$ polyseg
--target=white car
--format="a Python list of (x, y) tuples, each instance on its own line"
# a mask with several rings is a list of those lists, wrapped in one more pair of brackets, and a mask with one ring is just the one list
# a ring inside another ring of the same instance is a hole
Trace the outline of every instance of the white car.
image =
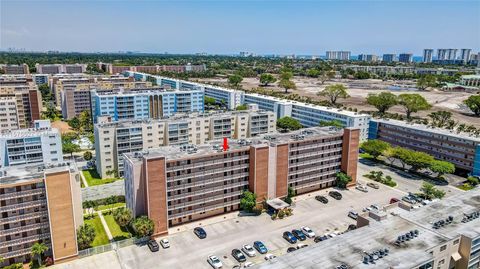
[(379, 211), (380, 210), (380, 206), (374, 204), (373, 203), (370, 207), (374, 209), (375, 210)]
[(167, 248), (169, 248), (170, 247), (169, 240), (165, 238), (163, 239), (162, 240), (161, 238), (160, 243), (164, 249)]
[(246, 268), (254, 266), (254, 263), (252, 262), (247, 262), (245, 263), (244, 264), (244, 268)]
[(256, 255), (255, 252), (255, 251), (253, 247), (249, 245), (243, 245), (242, 250), (246, 255), (250, 257), (254, 257)]
[(308, 246), (309, 245), (301, 243), (297, 245), (297, 249), (299, 249), (304, 248)]
[(276, 256), (272, 254), (269, 253), (265, 255), (264, 259), (267, 260), (271, 260), (275, 258), (276, 258)]
[(207, 260), (210, 265), (214, 268), (217, 269), (222, 268), (223, 264), (222, 263), (216, 256), (212, 255), (210, 255)]
[(307, 226), (304, 226), (301, 228), (303, 232), (304, 232), (306, 236), (310, 238), (314, 238), (316, 236), (314, 232)]
[(354, 211), (349, 211), (348, 216), (349, 217), (355, 220), (358, 218), (358, 213)]
[(368, 188), (366, 186), (362, 185), (358, 184), (360, 185), (358, 185), (355, 187), (356, 189), (361, 191), (364, 192), (368, 192)]

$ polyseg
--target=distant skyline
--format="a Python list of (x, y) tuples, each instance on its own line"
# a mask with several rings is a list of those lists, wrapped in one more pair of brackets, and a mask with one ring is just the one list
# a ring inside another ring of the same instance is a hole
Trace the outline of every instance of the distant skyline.
[(151, 1), (108, 0), (22, 1), (0, 0), (0, 50), (11, 48), (39, 51), (117, 52), (122, 51), (134, 51), (154, 53), (182, 53), (236, 54), (242, 51), (264, 54), (324, 55), (326, 50), (349, 50), (354, 55), (360, 54), (409, 53), (420, 56), (424, 48), (470, 48), (475, 52), (480, 51), (480, 1), (324, 1), (290, 1), (258, 0), (236, 1), (232, 0), (218, 1)]

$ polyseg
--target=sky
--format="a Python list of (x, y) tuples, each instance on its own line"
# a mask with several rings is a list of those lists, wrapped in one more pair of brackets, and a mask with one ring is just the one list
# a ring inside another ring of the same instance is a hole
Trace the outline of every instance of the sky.
[(56, 50), (61, 51), (100, 52), (134, 51), (158, 53), (191, 53), (204, 52), (214, 54), (234, 54), (244, 51), (268, 54), (324, 55), (326, 50), (350, 50), (352, 54), (371, 53), (380, 55), (384, 53), (412, 53), (420, 56), (424, 48), (471, 48), (476, 52), (480, 50), (480, 0), (429, 0), (425, 1), (405, 0), (348, 1), (342, 0), (279, 1), (271, 0), (211, 0), (171, 1), (139, 0), (58, 0), (50, 1), (0, 0), (0, 49), (14, 48), (38, 51)]

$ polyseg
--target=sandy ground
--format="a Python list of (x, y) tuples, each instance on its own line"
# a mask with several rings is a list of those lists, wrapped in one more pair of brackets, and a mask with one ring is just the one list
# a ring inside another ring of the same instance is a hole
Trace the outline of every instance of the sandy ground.
[(59, 129), (60, 133), (62, 134), (72, 132), (74, 131), (69, 127), (68, 123), (61, 121), (55, 121), (51, 123), (52, 127), (55, 128)]
[[(461, 123), (472, 124), (480, 128), (480, 119), (476, 118), (462, 102), (473, 94), (461, 92), (446, 92), (435, 90), (428, 91), (404, 90), (391, 90), (386, 87), (402, 85), (407, 88), (415, 86), (413, 82), (384, 81), (371, 79), (367, 80), (358, 80), (336, 79), (322, 84), (318, 79), (294, 77), (294, 81), (297, 86), (297, 90), (290, 90), (290, 92), (320, 100), (325, 100), (325, 98), (315, 95), (326, 87), (325, 86), (337, 83), (341, 83), (346, 85), (348, 89), (350, 97), (347, 99), (340, 99), (339, 102), (344, 104), (348, 107), (353, 107), (359, 110), (372, 111), (376, 109), (372, 106), (366, 104), (366, 98), (369, 93), (377, 93), (383, 91), (389, 91), (395, 94), (410, 93), (418, 93), (427, 99), (433, 106), (429, 111), (424, 111), (414, 114), (425, 118), (430, 112), (435, 111), (444, 110), (452, 112), (455, 119)], [(260, 87), (258, 78), (245, 78), (242, 82), (243, 89), (251, 89)], [(198, 82), (212, 82), (227, 86), (227, 79), (219, 78), (213, 79), (199, 79)], [(404, 109), (398, 105), (389, 110), (389, 112), (404, 113)], [(284, 90), (277, 87), (277, 83), (266, 88), (273, 90), (277, 90), (283, 92)]]

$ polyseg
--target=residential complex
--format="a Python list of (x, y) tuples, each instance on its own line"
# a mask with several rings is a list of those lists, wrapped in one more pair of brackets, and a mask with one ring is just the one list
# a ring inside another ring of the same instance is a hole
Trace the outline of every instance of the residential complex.
[(42, 105), (42, 101), (40, 92), (34, 83), (25, 79), (15, 78), (8, 78), (0, 77), (0, 130), (12, 130), (22, 128), (27, 128), (32, 127), (33, 122), (41, 118)]
[(107, 171), (118, 170), (119, 176), (123, 175), (123, 159), (122, 154), (150, 149), (168, 145), (203, 144), (210, 140), (214, 140), (223, 138), (244, 139), (274, 132), (276, 128), (276, 118), (272, 112), (256, 111), (239, 111), (235, 112), (202, 114), (195, 113), (186, 115), (177, 115), (167, 118), (155, 120), (143, 120), (116, 122), (109, 122), (96, 124), (94, 129), (97, 172), (104, 178), (108, 176)]
[(349, 51), (327, 51), (326, 54), (326, 59), (329, 60), (339, 60), (346, 61), (350, 60), (351, 52)]
[(159, 76), (152, 76), (147, 74), (134, 72), (126, 72), (125, 75), (133, 77), (137, 80), (141, 81), (155, 79), (157, 84), (166, 87), (170, 87), (174, 89), (192, 89), (204, 91), (205, 96), (214, 98), (217, 102), (226, 104), (228, 109), (235, 109), (238, 105), (245, 104), (255, 104), (260, 109), (274, 112), (277, 118), (288, 116), (298, 120), (305, 127), (312, 127), (317, 126), (322, 121), (338, 120), (346, 127), (353, 127), (361, 129), (361, 141), (368, 139), (368, 123), (370, 116), (365, 114), (339, 109), (314, 105), (282, 99), (264, 95), (254, 94), (249, 94), (239, 91), (198, 83), (171, 79)]
[(1, 167), (5, 167), (28, 164), (36, 164), (62, 162), (63, 160), (61, 136), (58, 130), (50, 127), (50, 122), (47, 120), (40, 120), (35, 121), (34, 128), (14, 130), (5, 130), (0, 133), (0, 161)]
[(409, 53), (403, 53), (399, 54), (399, 56), (398, 61), (404, 63), (409, 63), (413, 62), (413, 54)]
[(193, 65), (189, 63), (185, 65), (164, 65), (142, 66), (117, 66), (110, 63), (97, 63), (97, 67), (103, 70), (108, 73), (113, 74), (119, 74), (123, 73), (127, 71), (151, 73), (152, 74), (163, 72), (172, 72), (176, 73), (193, 72), (203, 72), (207, 70), (206, 66), (205, 64)]
[(146, 119), (150, 118), (155, 119), (171, 116), (177, 113), (204, 112), (204, 93), (200, 90), (167, 90), (161, 87), (157, 88), (138, 89), (126, 91), (122, 89), (118, 91), (111, 92), (91, 90), (91, 104), (94, 123), (96, 123), (99, 116), (110, 116), (113, 121), (126, 120), (133, 120)]
[(125, 187), (127, 207), (131, 209), (136, 216), (145, 214), (155, 222), (154, 235), (166, 234), (171, 226), (228, 212), (238, 210), (242, 192), (248, 189), (256, 194), (258, 202), (286, 196), (289, 186), (298, 194), (333, 186), (338, 172), (343, 171), (352, 177), (352, 185), (356, 181), (359, 135), (359, 129), (347, 128), (343, 130), (332, 127), (316, 127), (283, 134), (276, 134), (258, 138), (225, 141), (214, 141), (208, 144), (198, 145), (168, 146), (140, 153), (125, 154), (124, 167)]
[(396, 55), (394, 54), (383, 54), (382, 61), (385, 62), (393, 62), (397, 61)]
[(461, 170), (480, 177), (480, 138), (461, 133), (459, 135), (456, 131), (432, 127), (420, 124), (416, 124), (394, 120), (370, 119), (369, 139), (378, 139), (389, 143), (395, 146), (399, 146), (418, 151), (425, 152), (433, 156), (437, 159), (450, 162), (456, 166), (457, 170)]
[(473, 50), (469, 49), (461, 49), (460, 51), (460, 55), (459, 60), (461, 60), (465, 65), (470, 59), (471, 51)]
[(55, 263), (66, 261), (76, 258), (78, 253), (76, 231), (79, 226), (83, 224), (83, 217), (80, 186), (80, 178), (76, 167), (67, 163), (36, 164), (30, 164), (18, 166), (0, 167), (0, 256), (4, 261), (0, 262), (0, 266), (5, 266), (16, 263), (26, 263), (31, 260), (32, 245), (37, 242), (44, 243), (48, 248), (44, 255), (53, 257)]
[(458, 49), (437, 49), (437, 60), (443, 61), (446, 60), (456, 60), (456, 56)]
[(426, 74), (447, 75), (452, 76), (460, 72), (466, 71), (467, 70), (459, 69), (431, 68), (427, 68), (411, 66), (388, 66), (384, 65), (380, 66), (352, 65), (344, 65), (340, 67), (344, 70), (351, 69), (356, 72), (361, 71), (370, 72), (382, 76), (389, 74), (420, 74), (418, 75)]
[(23, 74), (29, 74), (29, 68), (27, 64), (23, 64), (19, 65), (5, 65), (3, 69), (4, 73), (4, 74), (8, 75)]
[(434, 51), (433, 49), (424, 49), (423, 54), (423, 62), (426, 63), (431, 63), (433, 59), (433, 55)]
[[(306, 248), (277, 258), (273, 263), (265, 262), (256, 267), (261, 269), (276, 268), (345, 268), (339, 266), (343, 264), (350, 268), (391, 268), (424, 269), (434, 268), (441, 269), (460, 268), (471, 269), (480, 268), (480, 221), (478, 217), (480, 205), (480, 197), (478, 192), (471, 191), (456, 195), (420, 208), (411, 210), (401, 202), (397, 205), (386, 206), (381, 211), (361, 213), (357, 220), (357, 229)], [(369, 253), (387, 249), (388, 253), (377, 259), (370, 261), (365, 252)], [(434, 227), (433, 223), (443, 221), (444, 225), (440, 227)], [(408, 237), (401, 238), (408, 233)], [(473, 215), (477, 217), (467, 217)]]
[(70, 74), (82, 73), (86, 72), (87, 64), (37, 64), (35, 65), (37, 74), (65, 74), (63, 73)]
[(359, 53), (358, 58), (359, 61), (374, 62), (378, 61), (378, 56), (371, 54), (360, 54)]

